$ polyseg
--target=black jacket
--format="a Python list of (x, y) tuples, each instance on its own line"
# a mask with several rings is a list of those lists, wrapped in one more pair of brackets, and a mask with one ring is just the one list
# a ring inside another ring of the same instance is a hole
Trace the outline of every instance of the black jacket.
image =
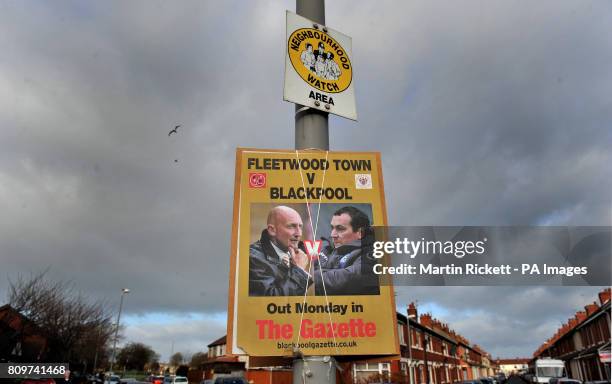
[(315, 294), (319, 296), (326, 294), (331, 295), (379, 295), (379, 283), (378, 278), (373, 272), (372, 267), (376, 262), (372, 255), (373, 247), (373, 235), (368, 235), (363, 240), (344, 245), (334, 249), (329, 243), (323, 252), (325, 255), (320, 257), (320, 263), (313, 272), (313, 277), (315, 284)]
[(249, 296), (303, 296), (309, 283), (308, 274), (292, 263), (289, 267), (280, 261), (276, 252), (271, 243), (271, 239), (268, 234), (267, 230), (263, 230), (260, 240), (250, 245), (249, 250)]

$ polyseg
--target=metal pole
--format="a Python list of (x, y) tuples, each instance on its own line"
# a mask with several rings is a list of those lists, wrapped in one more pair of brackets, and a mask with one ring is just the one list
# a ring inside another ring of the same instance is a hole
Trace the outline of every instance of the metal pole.
[(412, 349), (411, 334), (411, 330), (410, 323), (411, 315), (408, 315), (408, 340), (409, 360), (409, 379), (410, 384), (414, 384), (413, 374), (412, 369)]
[[(328, 113), (300, 105), (295, 105), (295, 149), (307, 149), (314, 148), (324, 150), (329, 150)], [(330, 356), (304, 356), (298, 355), (293, 362), (293, 384), (336, 384), (336, 363), (334, 358)], [(324, 0), (296, 0), (296, 13), (321, 25), (325, 25), (325, 13)]]
[(112, 358), (111, 359), (110, 370), (112, 373), (113, 369), (113, 366), (115, 361), (116, 349), (116, 345), (120, 320), (124, 296), (127, 293), (129, 293), (129, 289), (124, 288), (122, 291), (121, 295), (120, 304), (115, 331), (113, 346)]
[[(295, 107), (295, 149), (305, 149), (314, 148), (324, 150), (329, 150), (329, 138), (328, 113), (311, 108), (296, 104)], [(296, 0), (296, 13), (302, 16), (320, 24), (325, 26), (325, 15), (324, 0)]]
[(426, 380), (426, 384), (430, 384), (430, 378), (428, 366), (427, 351), (429, 344), (429, 337), (426, 333), (424, 336), (425, 345), (424, 346), (424, 358), (425, 366)]
[(312, 356), (304, 357), (304, 356), (293, 360), (293, 384), (336, 384), (336, 363), (334, 358), (330, 356)]
[(99, 327), (96, 340), (96, 346), (94, 359), (93, 368), (93, 374), (95, 374), (97, 368), (97, 364), (99, 345), (102, 327), (100, 325)]

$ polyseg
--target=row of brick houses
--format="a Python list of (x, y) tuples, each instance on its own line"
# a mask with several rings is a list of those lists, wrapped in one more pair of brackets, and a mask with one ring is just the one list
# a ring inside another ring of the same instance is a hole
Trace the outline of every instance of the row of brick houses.
[[(416, 306), (412, 303), (408, 307), (407, 316), (397, 312), (397, 323), (400, 348), (400, 358), (395, 360), (371, 362), (361, 362), (341, 363), (342, 371), (338, 378), (341, 383), (388, 382), (411, 384), (449, 384), (457, 381), (491, 376), (498, 371), (498, 367), (489, 354), (477, 345), (471, 344), (468, 340), (428, 314), (418, 315)], [(255, 368), (251, 358), (244, 356), (227, 356), (225, 350), (226, 340), (225, 336), (208, 345), (209, 351), (208, 360), (202, 365), (200, 370), (190, 375), (190, 381), (198, 381), (202, 379), (209, 379), (220, 374), (241, 374), (254, 383), (291, 384), (293, 375), (289, 366), (271, 366)]]
[[(408, 307), (407, 316), (398, 314), (398, 331), (400, 342), (401, 359), (391, 363), (391, 373), (399, 373), (408, 380), (402, 381), (409, 384), (411, 376), (415, 384), (446, 384), (461, 380), (475, 379), (481, 377), (492, 376), (498, 369), (488, 353), (476, 344), (472, 344), (464, 337), (451, 330), (448, 325), (432, 318), (430, 314), (425, 314), (418, 316), (416, 306), (412, 302)], [(355, 377), (360, 378), (357, 370)]]
[(611, 324), (610, 314), (611, 306), (611, 289), (607, 288), (599, 293), (599, 303), (594, 302), (585, 306), (583, 311), (579, 311), (558, 329), (556, 333), (535, 351), (534, 358), (549, 357), (564, 360), (569, 377), (575, 378), (584, 381), (605, 380), (610, 381), (610, 342), (611, 334), (610, 330)]
[(8, 361), (17, 362), (37, 362), (43, 360), (47, 351), (47, 340), (42, 331), (33, 322), (16, 310), (7, 304), (0, 307), (0, 362)]

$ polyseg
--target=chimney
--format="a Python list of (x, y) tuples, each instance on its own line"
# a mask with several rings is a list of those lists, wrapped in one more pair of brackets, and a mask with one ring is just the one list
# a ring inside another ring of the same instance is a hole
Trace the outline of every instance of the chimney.
[(431, 314), (427, 313), (428, 314), (422, 314), (420, 317), (420, 323), (425, 326), (427, 327), (431, 327), (432, 323), (432, 321)]
[(579, 323), (583, 322), (587, 317), (587, 316), (586, 312), (582, 311), (578, 311), (580, 312), (576, 312), (575, 318), (578, 322)]
[(413, 320), (416, 322), (418, 322), (418, 314), (416, 306), (414, 303), (415, 302), (411, 302), (408, 307), (407, 313), (409, 318), (412, 316)]
[(450, 330), (447, 323), (444, 323), (443, 326), (444, 333), (445, 332), (448, 334), (450, 334)]
[(570, 327), (569, 329), (569, 324), (565, 323), (564, 322), (561, 329), (560, 336), (561, 336), (565, 334), (569, 331)]
[(592, 314), (598, 310), (599, 306), (594, 302), (592, 304), (588, 304), (585, 308), (586, 312), (587, 312), (587, 316), (591, 316)]
[(598, 294), (601, 306), (607, 302), (610, 301), (611, 295), (611, 289), (609, 288), (602, 291)]

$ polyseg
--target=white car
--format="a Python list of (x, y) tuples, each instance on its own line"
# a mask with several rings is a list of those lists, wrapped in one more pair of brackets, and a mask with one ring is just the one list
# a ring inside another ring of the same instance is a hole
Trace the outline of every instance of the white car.
[(120, 380), (119, 376), (113, 375), (109, 376), (107, 376), (104, 382), (104, 384), (119, 384)]
[(182, 376), (165, 376), (164, 379), (163, 384), (188, 384), (188, 380), (186, 377)]

